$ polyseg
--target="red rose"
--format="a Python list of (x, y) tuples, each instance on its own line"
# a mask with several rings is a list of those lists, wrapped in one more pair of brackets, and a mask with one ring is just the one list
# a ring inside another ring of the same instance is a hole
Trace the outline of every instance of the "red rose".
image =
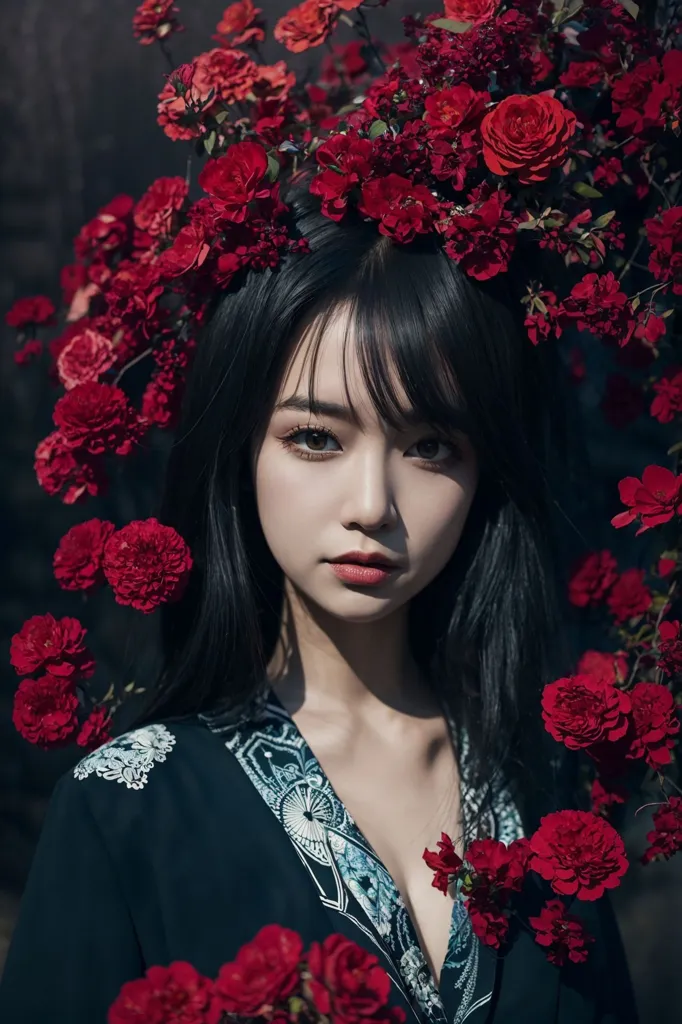
[(560, 810), (543, 817), (539, 827), (530, 839), (531, 852), (530, 868), (550, 883), (553, 890), (560, 895), (569, 895), (586, 900), (597, 900), (606, 890), (617, 887), (628, 866), (623, 840), (615, 829), (602, 818), (586, 811)]
[(100, 468), (91, 460), (86, 457), (82, 458), (70, 449), (59, 432), (55, 431), (36, 445), (34, 468), (39, 485), (51, 496), (60, 495), (64, 504), (72, 504), (80, 500), (87, 494), (94, 496), (105, 491), (106, 481)]
[(653, 860), (668, 859), (682, 849), (682, 796), (672, 795), (654, 812), (653, 819), (654, 829), (648, 833), (646, 837), (650, 845), (640, 859), (641, 863), (646, 864)]
[(125, 983), (108, 1013), (107, 1024), (164, 1024), (174, 1021), (178, 1024), (206, 1024), (213, 988), (213, 981), (199, 974), (191, 964), (177, 960), (167, 967), (153, 966), (146, 971), (145, 977)]
[(432, 885), (446, 894), (451, 876), (456, 876), (464, 863), (455, 851), (451, 838), (443, 831), (437, 844), (438, 852), (430, 851), (426, 848), (421, 856), (429, 868), (435, 872)]
[(215, 985), (214, 1010), (247, 1017), (255, 1017), (270, 1014), (274, 1007), (282, 1004), (295, 990), (299, 981), (299, 967), (303, 954), (303, 943), (299, 933), (272, 923), (263, 927), (251, 941), (241, 947), (234, 961), (223, 965), (220, 969)]
[(624, 681), (627, 675), (628, 665), (627, 656), (622, 652), (605, 652), (593, 650), (588, 650), (583, 653), (578, 663), (577, 669), (578, 673), (590, 675), (612, 683)]
[(60, 351), (56, 364), (59, 379), (66, 389), (69, 390), (88, 381), (95, 381), (115, 364), (116, 353), (112, 340), (101, 333), (90, 328), (85, 328), (82, 332), (74, 335)]
[(445, 17), (458, 22), (479, 25), (493, 18), (499, 5), (499, 0), (445, 0)]
[(611, 551), (603, 550), (599, 552), (589, 552), (580, 556), (573, 564), (569, 581), (569, 597), (570, 603), (577, 607), (598, 606), (604, 601), (606, 595), (617, 579), (617, 562)]
[(130, 606), (145, 613), (151, 612), (162, 603), (178, 600), (183, 594), (193, 562), (187, 544), (173, 528), (160, 524), (156, 518), (152, 517), (146, 520), (135, 520), (111, 535), (105, 545), (102, 565), (104, 574), (113, 591), (117, 603)]
[(44, 296), (37, 296), (17, 299), (5, 316), (5, 320), (9, 327), (20, 328), (36, 324), (49, 325), (54, 324), (55, 307), (51, 300)]
[(78, 720), (77, 715), (78, 699), (64, 680), (59, 680), (50, 674), (36, 680), (26, 679), (21, 681), (15, 693), (12, 720), (15, 727), (22, 737), (31, 743), (46, 749), (60, 747), (68, 744), (78, 729)]
[(139, 426), (136, 412), (129, 404), (125, 394), (119, 387), (93, 381), (88, 381), (73, 388), (58, 400), (53, 411), (53, 421), (58, 428), (67, 447), (84, 449), (91, 454), (101, 454), (106, 451), (112, 451), (120, 455), (126, 455), (131, 451), (139, 433)]
[(562, 966), (568, 961), (575, 963), (585, 962), (588, 956), (587, 943), (595, 941), (593, 937), (589, 935), (578, 917), (568, 914), (561, 900), (550, 900), (545, 903), (538, 916), (529, 918), (529, 923), (536, 931), (535, 941), (547, 950), (547, 958), (550, 963)]
[(304, 2), (288, 11), (276, 24), (273, 31), (274, 38), (292, 52), (298, 53), (322, 44), (329, 36), (334, 26), (338, 11), (337, 5), (327, 0), (304, 0)]
[(170, 278), (177, 277), (193, 269), (197, 269), (203, 265), (210, 251), (210, 246), (205, 237), (205, 231), (201, 224), (193, 223), (185, 226), (180, 230), (174, 239), (172, 245), (161, 254), (157, 263), (157, 268), (161, 276)]
[(483, 157), (489, 169), (500, 176), (515, 173), (522, 185), (546, 179), (552, 168), (563, 163), (567, 154), (569, 142), (575, 131), (577, 118), (555, 98), (543, 94), (531, 96), (508, 96), (484, 117), (481, 126), (483, 141)]
[(662, 684), (653, 682), (638, 682), (631, 691), (632, 713), (635, 737), (627, 756), (632, 759), (643, 758), (649, 766), (658, 771), (672, 760), (671, 750), (675, 746), (680, 727), (675, 700), (670, 690)]
[(140, 230), (145, 231), (153, 237), (170, 235), (172, 231), (174, 214), (181, 210), (188, 193), (188, 185), (184, 178), (177, 176), (173, 177), (161, 177), (155, 180), (135, 206), (134, 213), (134, 223)]
[(267, 156), (264, 148), (259, 144), (247, 141), (232, 145), (226, 154), (207, 163), (200, 172), (198, 180), (201, 187), (216, 200), (215, 207), (218, 214), (229, 221), (236, 223), (244, 223), (247, 215), (249, 203), (256, 199), (264, 198), (270, 195), (270, 187), (267, 181), (263, 181), (267, 171)]
[(387, 176), (373, 179), (363, 185), (358, 208), (361, 213), (380, 221), (378, 229), (380, 233), (402, 243), (409, 243), (418, 233), (428, 233), (439, 210), (439, 203), (426, 186), (417, 184), (397, 174), (392, 173)]
[(628, 620), (644, 613), (651, 607), (652, 597), (651, 592), (644, 583), (645, 570), (633, 569), (625, 570), (618, 578), (607, 598), (607, 606), (617, 625), (621, 625)]
[(223, 45), (224, 40), (231, 45), (242, 45), (257, 42), (262, 42), (265, 38), (265, 34), (262, 21), (258, 16), (262, 14), (262, 9), (254, 7), (253, 0), (238, 0), (225, 9), (221, 19), (216, 28), (218, 35), (212, 37)]
[(19, 675), (31, 675), (40, 671), (64, 681), (92, 676), (96, 664), (85, 644), (86, 630), (77, 618), (66, 617), (56, 620), (52, 614), (34, 615), (25, 621), (20, 631), (12, 637), (10, 662)]
[(174, 5), (174, 0), (143, 0), (143, 2), (139, 5), (133, 18), (134, 37), (143, 45), (148, 45), (158, 40), (167, 40), (173, 33), (185, 30), (178, 21), (177, 16), (179, 8)]
[(96, 518), (78, 524), (73, 527), (61, 538), (53, 559), (54, 576), (62, 589), (88, 591), (103, 583), (102, 561), (105, 544), (116, 529), (113, 523)]
[(354, 1024), (359, 1021), (378, 1016), (387, 1005), (390, 992), (390, 979), (376, 957), (342, 934), (329, 935), (322, 943), (312, 942), (307, 959), (311, 978), (309, 984), (315, 1009), (339, 1024)]
[(95, 708), (84, 722), (76, 739), (78, 746), (88, 751), (96, 750), (104, 744), (109, 742), (112, 737), (110, 732), (112, 720), (110, 712), (107, 708)]
[(628, 730), (631, 705), (629, 696), (605, 679), (585, 674), (559, 679), (544, 686), (542, 697), (542, 716), (547, 730), (553, 738), (571, 750), (584, 749), (601, 742), (615, 742), (623, 738)]
[(667, 522), (675, 516), (682, 514), (682, 476), (676, 476), (669, 468), (649, 464), (643, 471), (641, 482), (637, 477), (626, 477), (619, 481), (619, 493), (622, 503), (629, 506), (628, 510), (612, 517), (611, 524), (618, 528), (628, 525), (639, 518), (641, 524), (635, 535), (637, 536), (649, 529)]

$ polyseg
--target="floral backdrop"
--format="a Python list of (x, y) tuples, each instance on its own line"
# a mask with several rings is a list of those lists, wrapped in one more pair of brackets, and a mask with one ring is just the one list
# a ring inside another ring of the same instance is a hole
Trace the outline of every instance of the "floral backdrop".
[[(115, 0), (104, 6), (89, 0), (64, 0), (57, 8), (43, 0), (6, 1), (0, 14), (3, 44), (0, 245), (3, 265), (0, 292), (3, 312), (21, 295), (49, 294), (62, 266), (69, 261), (73, 236), (112, 196), (122, 193), (138, 196), (160, 175), (184, 175), (185, 151), (171, 143), (156, 125), (155, 100), (167, 69), (159, 52), (150, 53), (133, 41), (131, 31), (132, 2)], [(2, 478), (5, 483), (0, 500), (3, 589), (0, 607), (3, 638), (8, 638), (33, 614), (80, 616), (84, 595), (60, 589), (51, 569), (56, 543), (75, 522), (71, 508), (47, 498), (36, 482), (32, 459), (37, 440), (49, 434), (55, 393), (45, 375), (17, 372), (13, 332), (3, 327), (0, 415), (2, 419)], [(659, 462), (660, 438), (655, 418), (630, 416), (628, 398), (606, 383), (612, 370), (602, 350), (593, 350), (588, 366), (574, 368), (581, 415), (574, 428), (584, 436), (586, 461), (566, 508), (576, 529), (566, 546), (574, 552), (610, 550), (615, 564), (649, 563), (645, 544), (633, 555), (633, 531), (614, 531), (609, 521), (619, 511), (618, 482), (636, 468)], [(643, 1023), (675, 1021), (682, 998), (675, 956), (682, 904), (682, 867), (679, 856), (646, 872), (636, 861), (651, 823), (644, 813), (635, 819), (630, 812), (625, 838), (633, 867), (613, 895), (630, 960)], [(54, 782), (79, 756), (73, 749), (45, 752), (25, 742), (12, 725), (11, 712), (17, 679), (6, 658), (0, 662), (0, 964), (7, 943), (44, 811)], [(89, 643), (98, 652), (98, 672), (105, 680), (143, 685), (156, 663), (156, 620), (121, 606), (111, 597), (98, 603), (98, 620), (88, 622)], [(152, 460), (137, 469), (126, 467), (125, 481), (90, 502), (88, 513), (105, 521), (126, 522), (153, 516), (164, 459), (163, 442)], [(224, 4), (212, 1), (182, 7), (186, 32), (173, 39), (174, 64), (190, 58), (219, 22)], [(413, 4), (392, 0), (384, 10), (369, 12), (371, 26), (379, 16), (381, 37), (388, 42), (402, 40), (401, 16), (416, 12)], [(319, 59), (317, 50), (292, 54), (269, 37), (264, 45), (267, 61), (285, 60), (300, 74)], [(601, 646), (602, 619), (576, 616), (574, 626), (583, 649)], [(272, 25), (291, 5), (265, 1), (264, 14)], [(440, 5), (424, 4), (420, 13), (438, 10)]]

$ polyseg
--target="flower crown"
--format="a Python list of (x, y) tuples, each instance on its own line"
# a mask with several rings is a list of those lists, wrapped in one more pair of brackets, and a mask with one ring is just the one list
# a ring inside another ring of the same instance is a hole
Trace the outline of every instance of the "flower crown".
[[(158, 97), (158, 123), (165, 134), (191, 150), (186, 175), (157, 178), (139, 200), (118, 195), (81, 229), (74, 242), (75, 260), (60, 274), (66, 325), (49, 344), (49, 374), (64, 391), (54, 404), (54, 431), (37, 445), (34, 465), (40, 486), (67, 505), (84, 502), (107, 486), (106, 459), (130, 454), (149, 431), (175, 427), (185, 378), (212, 295), (239, 286), (245, 270), (261, 270), (309, 247), (292, 229), (283, 183), (305, 183), (329, 219), (363, 218), (398, 245), (431, 235), (466, 274), (481, 282), (506, 272), (521, 241), (563, 258), (561, 280), (529, 280), (521, 296), (530, 344), (549, 343), (571, 328), (613, 348), (620, 369), (648, 372), (644, 385), (620, 372), (609, 377), (601, 408), (612, 425), (621, 429), (644, 412), (644, 394), (651, 392), (649, 415), (661, 425), (676, 426), (682, 409), (682, 372), (674, 306), (682, 291), (682, 207), (679, 200), (682, 85), (679, 11), (662, 26), (642, 24), (633, 0), (446, 0), (444, 13), (403, 19), (407, 42), (389, 47), (373, 35), (366, 15), (386, 0), (305, 0), (276, 23), (273, 38), (294, 54), (328, 44), (318, 81), (298, 80), (285, 61), (263, 62), (264, 21), (251, 0), (240, 0), (225, 10), (209, 50), (176, 68), (168, 47), (182, 27), (173, 0), (143, 0), (132, 22), (139, 43), (158, 46), (172, 68)], [(662, 796), (644, 860), (670, 856), (682, 846), (682, 793), (669, 776), (680, 727), (678, 711), (682, 693), (682, 632), (676, 596), (681, 558), (682, 477), (678, 472), (682, 440), (667, 447), (673, 467), (653, 465), (620, 482), (621, 511), (611, 525), (658, 531), (662, 542), (653, 567), (619, 570), (611, 551), (587, 553), (572, 569), (569, 594), (572, 605), (606, 612), (617, 650), (584, 652), (576, 675), (547, 685), (541, 707), (548, 733), (571, 749), (585, 751), (594, 818), (626, 800), (622, 783), (628, 763), (640, 760), (659, 780)], [(33, 615), (12, 639), (11, 662), (20, 677), (13, 722), (25, 738), (46, 748), (71, 743), (91, 750), (110, 738), (111, 715), (121, 702), (111, 691), (100, 701), (77, 685), (96, 670), (79, 619)], [(107, 582), (118, 602), (147, 614), (182, 595), (192, 569), (191, 551), (176, 531), (153, 518), (121, 526), (94, 517), (72, 527), (60, 541), (52, 567), (63, 589), (88, 593)], [(43, 353), (37, 330), (54, 322), (55, 306), (47, 296), (18, 299), (5, 319), (20, 332), (16, 363), (26, 364)], [(445, 837), (440, 855), (430, 855), (439, 886), (457, 876), (462, 866)], [(123, 389), (126, 371), (145, 360), (151, 371), (138, 408)], [(335, 46), (330, 38), (339, 21), (357, 30), (357, 41)], [(570, 371), (577, 384), (587, 373), (583, 349), (571, 348)], [(637, 228), (632, 247), (617, 212), (631, 221), (633, 209)], [(596, 845), (616, 842), (598, 816)], [(613, 876), (607, 887), (617, 884), (624, 863), (619, 846)], [(199, 198), (189, 201), (197, 161)], [(573, 821), (555, 825), (577, 836)]]

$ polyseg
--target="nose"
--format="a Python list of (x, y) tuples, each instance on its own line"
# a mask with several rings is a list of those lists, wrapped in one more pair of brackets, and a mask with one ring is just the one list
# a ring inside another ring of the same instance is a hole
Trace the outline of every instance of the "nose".
[(357, 528), (369, 532), (393, 527), (398, 519), (395, 491), (386, 453), (368, 452), (362, 455), (351, 468), (345, 483), (345, 490), (342, 519), (345, 526), (350, 529)]

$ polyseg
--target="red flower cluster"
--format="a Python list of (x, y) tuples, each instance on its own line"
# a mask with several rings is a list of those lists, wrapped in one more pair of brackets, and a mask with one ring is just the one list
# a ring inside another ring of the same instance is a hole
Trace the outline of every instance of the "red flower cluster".
[(654, 829), (647, 834), (647, 839), (650, 845), (640, 859), (645, 866), (653, 860), (668, 859), (682, 849), (682, 796), (673, 795), (654, 813), (653, 818)]
[(43, 325), (47, 326), (55, 323), (54, 315), (56, 311), (54, 305), (50, 299), (44, 296), (19, 298), (5, 315), (5, 320), (8, 326), (21, 329), (34, 325)]
[(146, 45), (165, 40), (174, 33), (184, 30), (177, 18), (179, 10), (175, 5), (173, 0), (143, 0), (143, 2), (139, 5), (133, 18), (133, 30), (135, 38), (138, 38), (141, 44)]
[(568, 914), (561, 900), (548, 900), (537, 917), (529, 917), (529, 922), (536, 932), (535, 941), (547, 950), (547, 959), (558, 966), (563, 966), (568, 962), (581, 963), (588, 959), (587, 943), (595, 941), (593, 937), (587, 934), (581, 920), (574, 915)]
[(676, 475), (668, 468), (655, 465), (645, 467), (641, 480), (635, 477), (627, 477), (619, 482), (619, 492), (621, 501), (628, 506), (628, 510), (617, 515), (611, 521), (613, 526), (620, 528), (638, 520), (641, 524), (636, 536), (651, 528), (667, 522), (675, 516), (682, 514), (682, 477)]
[(375, 956), (342, 935), (330, 935), (321, 943), (313, 943), (306, 953), (300, 934), (273, 923), (262, 928), (250, 942), (241, 947), (234, 961), (222, 965), (215, 981), (201, 975), (189, 963), (178, 961), (164, 967), (149, 967), (144, 977), (126, 983), (109, 1011), (107, 1024), (129, 1024), (141, 1020), (165, 1024), (182, 1019), (189, 1024), (220, 1024), (225, 1015), (281, 1021), (290, 1019), (296, 1005), (296, 1020), (303, 1012), (311, 1024), (331, 1019), (341, 1024), (403, 1024), (405, 1016), (403, 1009), (389, 1006), (390, 980)]

